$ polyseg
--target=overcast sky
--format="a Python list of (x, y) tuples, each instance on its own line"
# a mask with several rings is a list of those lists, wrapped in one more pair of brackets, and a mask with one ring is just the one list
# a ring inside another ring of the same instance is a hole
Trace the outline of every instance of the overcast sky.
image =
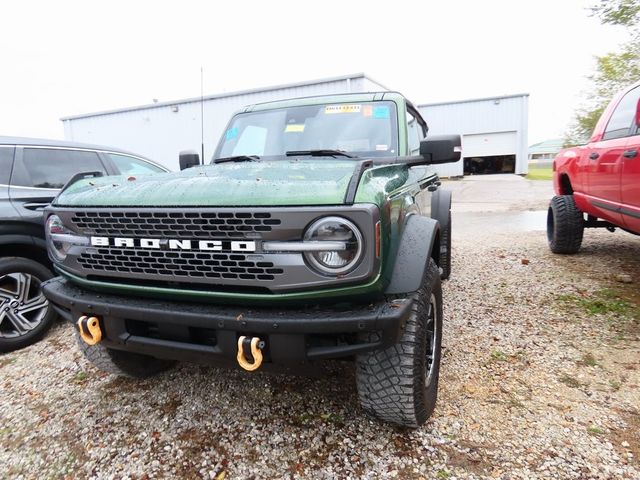
[(415, 103), (421, 103), (529, 92), (529, 144), (563, 134), (594, 67), (594, 57), (615, 49), (626, 37), (623, 29), (600, 25), (586, 9), (597, 0), (473, 1), (278, 1), (272, 0), (216, 2), (174, 1), (21, 1), (2, 2), (0, 29), (0, 134), (63, 139), (62, 116), (150, 103), (154, 98), (164, 101), (200, 95), (200, 67), (205, 68), (204, 94), (210, 94), (360, 72), (364, 72), (390, 88), (401, 91)]

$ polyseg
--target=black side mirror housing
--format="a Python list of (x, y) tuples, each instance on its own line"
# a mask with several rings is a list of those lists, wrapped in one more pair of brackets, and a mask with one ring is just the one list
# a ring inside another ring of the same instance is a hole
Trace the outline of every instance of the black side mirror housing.
[(461, 135), (442, 135), (440, 136), (432, 136), (420, 142), (420, 155), (425, 158), (428, 164), (438, 164), (455, 162), (461, 159)]
[(199, 155), (196, 151), (190, 150), (185, 151), (181, 151), (179, 154), (179, 158), (180, 170), (185, 170), (185, 169), (200, 165), (200, 160)]

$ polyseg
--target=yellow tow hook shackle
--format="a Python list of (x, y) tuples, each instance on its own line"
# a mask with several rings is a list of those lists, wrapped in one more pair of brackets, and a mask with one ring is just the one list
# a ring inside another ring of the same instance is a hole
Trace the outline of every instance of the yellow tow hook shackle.
[(253, 356), (254, 362), (250, 364), (247, 360), (244, 355), (243, 344), (247, 336), (240, 336), (238, 340), (238, 346), (237, 359), (238, 363), (241, 367), (247, 371), (254, 371), (258, 369), (261, 365), (263, 360), (263, 356), (261, 350), (258, 346), (261, 340), (257, 337), (253, 337), (250, 344), (251, 354)]
[(102, 333), (100, 328), (99, 321), (96, 317), (81, 316), (78, 321), (77, 324), (79, 331), (81, 337), (84, 342), (89, 345), (94, 345), (98, 343), (102, 340)]

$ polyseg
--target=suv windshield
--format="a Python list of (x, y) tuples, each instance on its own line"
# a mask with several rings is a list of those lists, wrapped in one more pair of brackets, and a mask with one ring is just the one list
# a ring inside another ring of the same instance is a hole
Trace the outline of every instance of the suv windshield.
[(388, 101), (311, 105), (244, 113), (235, 116), (225, 133), (214, 157), (221, 158), (256, 155), (260, 157), (284, 157), (287, 152), (295, 152), (326, 150), (337, 150), (351, 153), (355, 156), (389, 156), (397, 154), (397, 126), (395, 103)]

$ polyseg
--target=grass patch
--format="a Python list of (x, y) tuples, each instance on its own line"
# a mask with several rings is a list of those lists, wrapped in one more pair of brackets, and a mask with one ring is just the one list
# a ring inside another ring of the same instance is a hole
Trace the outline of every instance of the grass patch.
[(557, 297), (558, 301), (565, 304), (572, 304), (579, 307), (585, 312), (591, 315), (602, 315), (612, 313), (612, 314), (625, 315), (631, 311), (631, 305), (618, 294), (615, 290), (608, 289), (604, 289), (595, 292), (589, 295), (562, 294)]
[(619, 391), (622, 385), (621, 382), (615, 380), (611, 380), (610, 379), (609, 384), (613, 391)]
[(593, 354), (589, 353), (583, 355), (581, 360), (577, 362), (579, 365), (584, 366), (594, 367), (597, 366), (597, 361)]
[(499, 350), (495, 350), (491, 352), (491, 360), (496, 361), (506, 361), (508, 360), (507, 355), (503, 352)]
[(583, 386), (583, 383), (579, 381), (579, 380), (572, 376), (567, 374), (563, 374), (559, 379), (560, 382), (572, 388), (579, 388)]
[(592, 435), (600, 435), (604, 433), (604, 430), (596, 426), (591, 426), (587, 428), (587, 432)]
[(529, 172), (526, 176), (527, 179), (532, 180), (543, 180), (547, 181), (553, 179), (553, 172), (552, 167), (531, 167), (530, 165)]

